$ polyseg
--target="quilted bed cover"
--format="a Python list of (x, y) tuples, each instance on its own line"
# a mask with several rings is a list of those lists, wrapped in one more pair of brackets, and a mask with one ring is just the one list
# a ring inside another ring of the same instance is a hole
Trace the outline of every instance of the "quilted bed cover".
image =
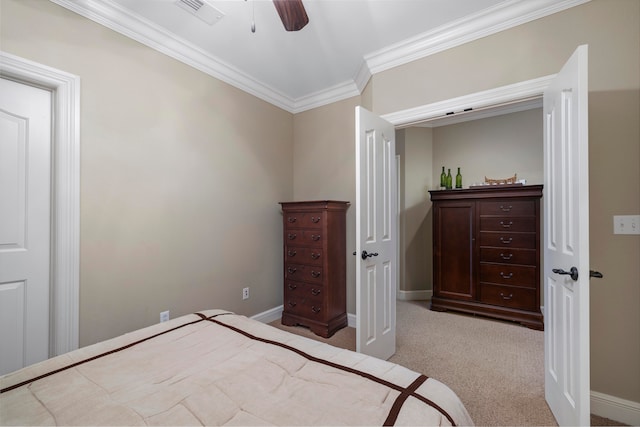
[(0, 424), (5, 425), (473, 425), (468, 412), (453, 391), (442, 383), (398, 365), (289, 333), (251, 319), (221, 310), (206, 310), (161, 323), (68, 353), (25, 368), (0, 378)]

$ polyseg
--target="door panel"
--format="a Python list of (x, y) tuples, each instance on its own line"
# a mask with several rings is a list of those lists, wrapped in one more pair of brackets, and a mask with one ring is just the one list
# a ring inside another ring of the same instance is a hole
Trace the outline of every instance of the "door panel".
[[(395, 352), (396, 248), (397, 235), (395, 235), (397, 216), (396, 198), (394, 194), (396, 186), (395, 130), (392, 125), (358, 106), (356, 112), (356, 254), (356, 304), (357, 318), (356, 347), (357, 351), (384, 359), (391, 357)], [(369, 255), (363, 257), (363, 252)]]
[(0, 339), (3, 344), (2, 355), (0, 359), (0, 375), (49, 358), (50, 217), (51, 159), (51, 92), (0, 78), (0, 310)]
[[(589, 322), (589, 223), (588, 162), (588, 127), (587, 46), (580, 46), (558, 74), (544, 94), (545, 141), (544, 146), (545, 190), (544, 274), (545, 290), (545, 397), (559, 425), (588, 425), (590, 421)], [(571, 277), (568, 273), (573, 266), (578, 269), (578, 277)]]

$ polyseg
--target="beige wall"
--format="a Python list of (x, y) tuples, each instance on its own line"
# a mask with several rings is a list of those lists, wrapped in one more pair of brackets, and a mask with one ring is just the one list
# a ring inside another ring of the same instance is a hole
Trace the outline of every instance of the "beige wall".
[(400, 261), (399, 269), (400, 275), (400, 298), (405, 297), (404, 292), (408, 292), (407, 299), (415, 295), (410, 292), (431, 289), (432, 275), (432, 249), (431, 206), (428, 190), (434, 188), (432, 160), (433, 156), (433, 134), (432, 129), (415, 127), (401, 130), (396, 132), (396, 151), (400, 158), (399, 178), (400, 184), (400, 201), (399, 205), (400, 231), (399, 235)]
[(293, 128), (295, 145), (293, 152), (293, 200), (334, 200), (349, 201), (351, 205), (347, 212), (347, 309), (348, 313), (355, 313), (355, 267), (353, 253), (355, 249), (355, 240), (349, 236), (355, 236), (355, 107), (360, 103), (360, 97), (354, 97), (346, 100), (295, 115)]
[[(640, 0), (594, 0), (588, 3), (375, 75), (368, 84), (362, 97), (367, 107), (380, 115), (557, 73), (579, 44), (589, 44), (590, 214), (591, 266), (604, 273), (604, 279), (593, 281), (591, 288), (591, 382), (592, 390), (640, 403), (640, 262), (640, 239), (636, 236), (612, 235), (612, 215), (617, 214), (640, 214), (640, 48)], [(327, 114), (326, 109), (335, 109), (335, 115), (350, 113), (340, 104), (322, 108), (321, 115), (314, 110), (304, 113), (306, 122), (317, 128)], [(304, 186), (307, 178), (302, 170), (294, 174), (295, 186)], [(333, 170), (331, 154), (313, 153), (328, 161), (327, 171)], [(329, 141), (320, 134), (315, 136), (314, 143), (323, 146)], [(353, 139), (353, 129), (346, 129), (341, 139), (348, 141)], [(353, 277), (348, 277), (349, 287), (354, 286)], [(337, 186), (334, 191), (342, 191), (342, 186)], [(348, 295), (356, 295), (351, 288)], [(353, 247), (353, 236), (348, 244)], [(302, 142), (296, 137), (296, 145)]]
[[(251, 315), (282, 304), (281, 216), (278, 202), (293, 198), (293, 115), (45, 0), (1, 0), (0, 47), (5, 51), (79, 76), (81, 80), (81, 135), (80, 346), (86, 345), (157, 322), (161, 311), (170, 310), (173, 317), (206, 308), (224, 308)], [(240, 289), (250, 285), (250, 299), (242, 302)]]
[(434, 173), (433, 178), (434, 186), (439, 185), (439, 176), (443, 166), (450, 170), (454, 179), (459, 166), (463, 179), (463, 187), (482, 183), (485, 177), (494, 178), (506, 178), (517, 174), (518, 179), (526, 179), (528, 184), (543, 184), (543, 146), (542, 109), (536, 109), (440, 127), (433, 128), (433, 159)]

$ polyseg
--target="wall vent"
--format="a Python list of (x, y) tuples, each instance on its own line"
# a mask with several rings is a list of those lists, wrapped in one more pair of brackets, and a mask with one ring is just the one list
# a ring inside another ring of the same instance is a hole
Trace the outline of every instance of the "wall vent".
[(203, 0), (180, 0), (176, 1), (177, 5), (191, 14), (197, 17), (207, 24), (212, 25), (216, 23), (224, 17), (224, 13), (218, 9), (212, 6)]

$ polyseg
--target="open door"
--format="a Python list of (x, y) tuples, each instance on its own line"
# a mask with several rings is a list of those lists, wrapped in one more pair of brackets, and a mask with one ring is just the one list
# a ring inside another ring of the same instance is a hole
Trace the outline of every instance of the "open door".
[(396, 335), (396, 256), (397, 238), (396, 234), (397, 208), (395, 192), (396, 184), (395, 130), (393, 125), (361, 107), (356, 107), (356, 270), (356, 351), (386, 360), (395, 353)]
[(544, 93), (544, 176), (545, 192), (544, 229), (545, 355), (545, 397), (559, 425), (589, 425), (590, 421), (589, 271), (589, 195), (588, 152), (588, 84), (587, 79), (588, 47), (584, 44), (577, 49)]

